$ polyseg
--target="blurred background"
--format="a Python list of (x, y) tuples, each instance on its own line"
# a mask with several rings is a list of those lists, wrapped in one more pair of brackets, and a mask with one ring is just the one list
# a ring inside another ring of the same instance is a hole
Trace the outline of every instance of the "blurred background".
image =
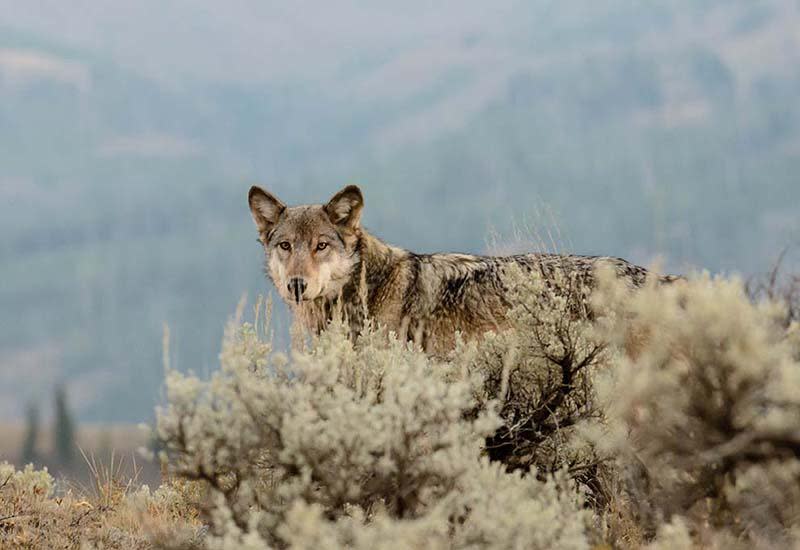
[[(486, 252), (495, 241), (501, 249), (519, 248), (518, 235), (550, 235), (559, 251), (620, 256), (645, 265), (659, 257), (671, 272), (698, 269), (747, 275), (765, 271), (783, 249), (800, 241), (800, 4), (794, 0), (676, 0), (660, 2), (540, 0), (448, 3), (365, 1), (272, 3), (255, 0), (0, 1), (0, 418), (10, 436), (0, 458), (19, 455), (33, 418), (49, 427), (61, 409), (80, 425), (121, 425), (150, 420), (161, 395), (161, 325), (171, 326), (173, 365), (203, 374), (215, 368), (224, 323), (245, 291), (251, 299), (270, 288), (261, 271), (262, 254), (246, 202), (247, 187), (258, 182), (288, 203), (323, 202), (345, 183), (360, 183), (366, 196), (365, 225), (388, 242), (420, 251)], [(275, 326), (277, 343), (286, 341), (286, 313), (279, 311)], [(112, 430), (96, 436), (113, 446)]]

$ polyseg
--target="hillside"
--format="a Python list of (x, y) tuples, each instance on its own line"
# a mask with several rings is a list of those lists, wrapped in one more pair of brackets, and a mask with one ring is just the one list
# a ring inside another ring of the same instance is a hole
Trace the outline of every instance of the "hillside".
[[(530, 225), (539, 233), (553, 232), (559, 248), (587, 254), (611, 254), (646, 263), (663, 254), (670, 269), (704, 268), (758, 273), (800, 235), (797, 207), (800, 202), (800, 57), (798, 8), (788, 1), (680, 1), (635, 7), (620, 0), (578, 4), (542, 2), (498, 4), (490, 13), (479, 2), (466, 2), (460, 14), (411, 6), (403, 13), (381, 2), (367, 9), (354, 2), (321, 13), (316, 26), (297, 7), (278, 11), (235, 1), (222, 18), (209, 3), (171, 5), (154, 19), (154, 1), (73, 11), (48, 2), (23, 6), (0, 0), (2, 11), (16, 15), (0, 25), (0, 339), (0, 415), (20, 417), (26, 402), (46, 399), (55, 381), (66, 380), (81, 419), (135, 421), (151, 417), (162, 380), (160, 336), (164, 321), (171, 325), (176, 365), (204, 372), (215, 368), (222, 322), (244, 291), (251, 296), (268, 290), (244, 197), (248, 185), (257, 180), (288, 202), (322, 201), (345, 182), (358, 181), (366, 192), (365, 224), (392, 243), (421, 250), (486, 251), (488, 231), (496, 230), (510, 249), (514, 225)], [(275, 327), (279, 344), (285, 336), (286, 322), (279, 310)]]

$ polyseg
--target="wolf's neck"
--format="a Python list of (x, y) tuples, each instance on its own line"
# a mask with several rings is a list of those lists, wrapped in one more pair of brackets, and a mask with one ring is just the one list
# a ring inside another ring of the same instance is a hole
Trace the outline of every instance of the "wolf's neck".
[(403, 249), (391, 246), (362, 230), (357, 246), (358, 261), (354, 266), (348, 282), (343, 288), (341, 294), (334, 299), (317, 301), (303, 305), (295, 309), (295, 313), (307, 329), (317, 332), (322, 331), (335, 318), (342, 316), (350, 326), (351, 334), (358, 334), (366, 321), (365, 316), (374, 317), (387, 303), (387, 293), (397, 293), (404, 294), (404, 289), (398, 288), (405, 261), (411, 254)]
[[(377, 289), (391, 279), (401, 260), (409, 254), (404, 250), (389, 245), (373, 235), (363, 231), (358, 243), (359, 263), (355, 268), (351, 283), (354, 287), (357, 296), (366, 292), (369, 304)], [(360, 287), (366, 285), (365, 289)]]

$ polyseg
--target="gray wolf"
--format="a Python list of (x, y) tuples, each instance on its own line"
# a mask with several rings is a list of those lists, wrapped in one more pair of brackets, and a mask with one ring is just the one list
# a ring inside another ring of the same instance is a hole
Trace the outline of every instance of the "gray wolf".
[[(611, 266), (633, 286), (641, 286), (649, 275), (647, 270), (619, 258), (538, 253), (498, 257), (461, 254), (418, 254), (385, 243), (365, 230), (360, 222), (364, 201), (361, 189), (351, 184), (339, 191), (325, 204), (288, 207), (271, 194), (257, 186), (251, 188), (247, 199), (266, 255), (266, 271), (283, 299), (287, 302), (301, 325), (314, 332), (323, 330), (336, 311), (342, 312), (356, 332), (367, 317), (395, 332), (399, 338), (415, 342), (432, 355), (443, 355), (454, 346), (456, 332), (469, 339), (503, 327), (512, 306), (505, 277), (512, 265), (551, 281), (559, 268), (590, 282), (596, 266), (601, 262)], [(677, 277), (660, 277), (661, 282), (670, 282)]]

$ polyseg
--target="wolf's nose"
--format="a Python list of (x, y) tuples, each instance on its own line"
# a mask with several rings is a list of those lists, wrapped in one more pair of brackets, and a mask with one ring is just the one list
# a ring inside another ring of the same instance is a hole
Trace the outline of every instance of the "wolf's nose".
[(290, 279), (288, 285), (288, 289), (290, 293), (298, 304), (302, 301), (303, 294), (307, 287), (307, 285), (303, 278), (298, 277)]

